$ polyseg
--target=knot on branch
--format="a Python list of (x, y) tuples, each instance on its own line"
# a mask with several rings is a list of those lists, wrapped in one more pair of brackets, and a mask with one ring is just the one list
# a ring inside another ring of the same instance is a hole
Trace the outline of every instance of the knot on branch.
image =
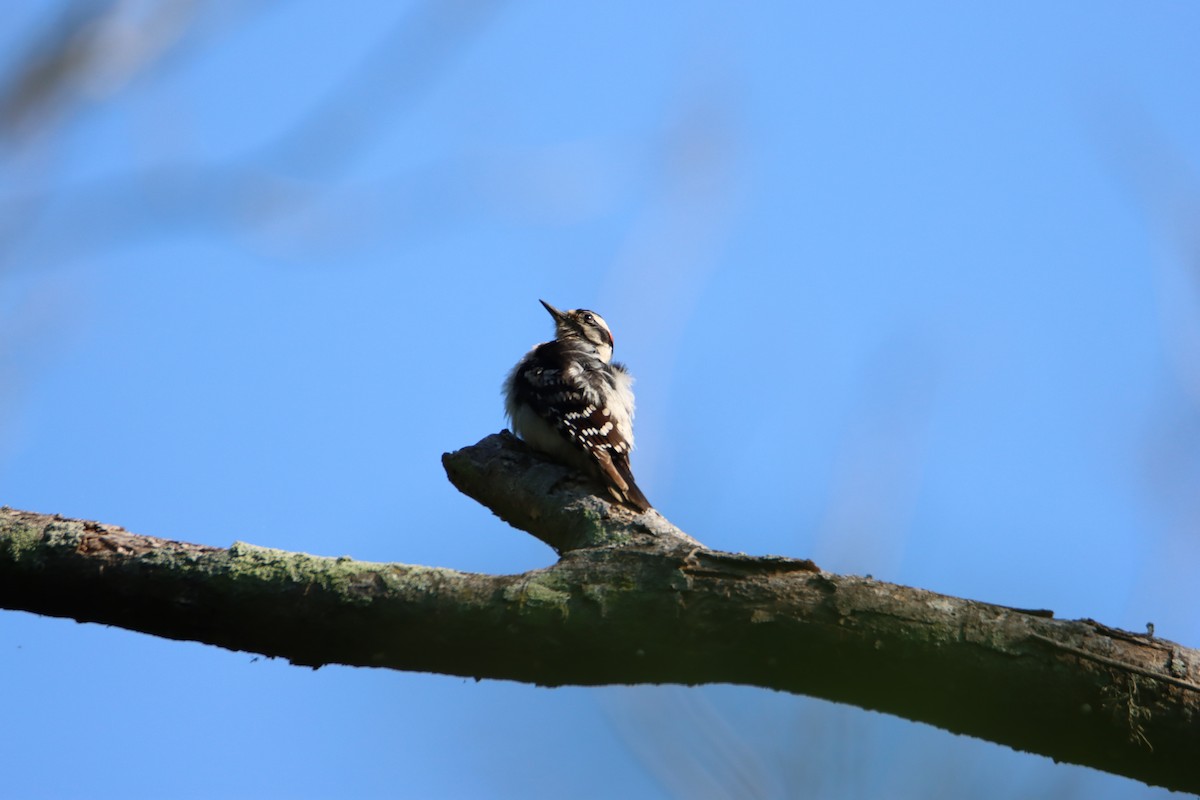
[(574, 550), (598, 547), (633, 547), (647, 549), (697, 548), (703, 546), (674, 526), (654, 509), (639, 513), (613, 502), (587, 477), (532, 450), (507, 430), (487, 436), (476, 444), (442, 455), (442, 462), (451, 483), (460, 491), (482, 504), (506, 522), (537, 537), (561, 555)]

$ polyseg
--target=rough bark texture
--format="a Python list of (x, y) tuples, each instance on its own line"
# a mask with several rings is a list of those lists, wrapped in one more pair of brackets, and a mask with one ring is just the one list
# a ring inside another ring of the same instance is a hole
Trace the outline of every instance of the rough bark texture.
[(638, 515), (591, 494), (594, 487), (527, 452), (519, 442), (503, 434), (443, 457), (450, 480), (503, 518), (543, 539), (563, 555), (555, 566), (519, 575), (490, 576), (427, 567), (324, 558), (239, 544), (217, 548), (134, 535), (115, 526), (0, 509), (0, 607), (109, 624), (175, 639), (195, 640), (315, 666), (335, 663), (516, 680), (546, 685), (628, 683), (741, 683), (816, 696), (881, 711), (1175, 789), (1200, 792), (1200, 653), (1165, 640), (1108, 628), (1096, 622), (1055, 620), (1048, 612), (1011, 609), (862, 578), (824, 573), (809, 561), (708, 551), (653, 511)]

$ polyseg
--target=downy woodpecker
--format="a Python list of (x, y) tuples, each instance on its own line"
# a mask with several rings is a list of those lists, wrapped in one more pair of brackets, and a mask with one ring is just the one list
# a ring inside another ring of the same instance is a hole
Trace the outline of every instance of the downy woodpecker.
[(596, 479), (619, 501), (641, 512), (652, 507), (635, 482), (628, 459), (634, 443), (632, 426), (634, 411), (633, 380), (622, 363), (612, 361), (613, 336), (601, 315), (585, 309), (561, 311), (546, 302), (540, 301), (555, 320), (555, 340), (535, 345), (513, 368), (504, 384), (507, 412), (513, 431), (532, 447)]

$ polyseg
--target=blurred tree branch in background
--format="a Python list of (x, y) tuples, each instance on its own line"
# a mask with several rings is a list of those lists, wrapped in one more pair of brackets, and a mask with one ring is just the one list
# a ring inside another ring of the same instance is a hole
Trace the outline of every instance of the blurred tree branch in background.
[(101, 99), (118, 91), (181, 44), (196, 18), (197, 3), (190, 0), (166, 4), (139, 4), (82, 0), (64, 5), (57, 19), (32, 42), (31, 46), (15, 66), (8, 81), (0, 90), (0, 134), (12, 145), (45, 136), (83, 108), (82, 98)]
[[(217, 10), (192, 2), (162, 4), (80, 0), (70, 4), (9, 70), (10, 78), (0, 89), (0, 154), (10, 163), (21, 157), (32, 174), (0, 196), (0, 270), (61, 261), (126, 243), (164, 227), (216, 227), (231, 232), (255, 232), (325, 200), (331, 182), (385, 129), (384, 121), (407, 110), (428, 90), (502, 5), (494, 0), (453, 0), (443, 3), (420, 3), (408, 10), (331, 90), (296, 121), (268, 141), (221, 160), (178, 159), (155, 166), (126, 165), (125, 171), (64, 187), (51, 185), (35, 153), (46, 149), (95, 102), (109, 99), (192, 42), (211, 41), (250, 13), (268, 10), (269, 4), (240, 1)], [(431, 183), (418, 174), (407, 177), (426, 189)]]
[(535, 455), (506, 433), (442, 458), (453, 484), (552, 546), (562, 557), (549, 568), (501, 577), (404, 564), (374, 564), (235, 544), (227, 549), (134, 535), (118, 527), (6, 509), (0, 512), (0, 606), (106, 624), (175, 639), (193, 640), (289, 660), (298, 665), (348, 664), (522, 681), (546, 686), (651, 683), (737, 683), (810, 695), (888, 713), (1177, 790), (1200, 791), (1195, 753), (1200, 751), (1200, 653), (1153, 636), (1119, 631), (1089, 620), (1058, 621), (1047, 611), (1017, 610), (863, 578), (824, 573), (810, 561), (709, 551), (654, 512), (639, 516), (593, 495), (587, 482)]

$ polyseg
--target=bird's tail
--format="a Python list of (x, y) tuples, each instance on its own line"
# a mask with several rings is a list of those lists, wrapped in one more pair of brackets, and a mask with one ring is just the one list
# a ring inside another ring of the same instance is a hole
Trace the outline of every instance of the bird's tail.
[(606, 472), (604, 476), (606, 485), (612, 495), (619, 501), (641, 512), (649, 510), (652, 506), (634, 480), (631, 469), (626, 458), (614, 459), (612, 472)]
[(633, 507), (640, 512), (646, 511), (652, 508), (651, 504), (630, 476), (628, 483), (628, 487), (625, 492), (624, 502)]

